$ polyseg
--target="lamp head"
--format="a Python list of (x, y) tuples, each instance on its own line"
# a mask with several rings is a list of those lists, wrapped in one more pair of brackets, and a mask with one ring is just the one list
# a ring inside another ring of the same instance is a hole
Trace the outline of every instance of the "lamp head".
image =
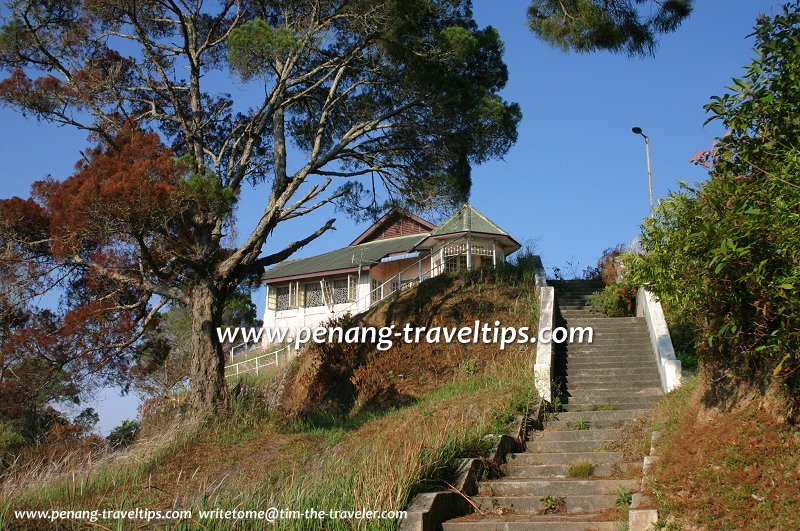
[(632, 130), (633, 133), (638, 135), (642, 135), (642, 129), (639, 127), (633, 127)]

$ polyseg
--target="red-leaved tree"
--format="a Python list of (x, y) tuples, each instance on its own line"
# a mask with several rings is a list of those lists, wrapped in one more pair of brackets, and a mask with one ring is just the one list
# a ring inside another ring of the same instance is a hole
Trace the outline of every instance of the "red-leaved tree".
[[(68, 285), (72, 312), (85, 328), (85, 351), (120, 356), (156, 318), (159, 307), (176, 300), (192, 309), (191, 389), (197, 408), (208, 411), (225, 407), (224, 355), (215, 335), (226, 300), (242, 282), (255, 279), (266, 266), (278, 263), (333, 227), (333, 218), (283, 248), (271, 248), (267, 239), (278, 225), (346, 198), (360, 206), (362, 198), (387, 197), (420, 208), (464, 201), (470, 189), (470, 165), (503, 155), (515, 140), (520, 110), (497, 95), (508, 79), (499, 36), (495, 29), (476, 26), (468, 0), (231, 0), (212, 3), (184, 0), (16, 0), (8, 2), (5, 22), (0, 29), (0, 67), (8, 73), (0, 83), (0, 103), (43, 120), (88, 131), (97, 144), (69, 179), (37, 182), (30, 199), (2, 201), (2, 239), (18, 260), (46, 262), (55, 284)], [(258, 193), (263, 207), (252, 229), (235, 247), (225, 242), (241, 195)], [(227, 73), (239, 102), (206, 81), (219, 72)], [(289, 144), (296, 146), (297, 159), (289, 163)]]

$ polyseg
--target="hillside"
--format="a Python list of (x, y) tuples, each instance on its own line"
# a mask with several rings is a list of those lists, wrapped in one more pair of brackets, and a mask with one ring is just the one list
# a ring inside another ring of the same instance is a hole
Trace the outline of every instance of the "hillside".
[[(498, 432), (531, 401), (531, 352), (516, 346), (501, 352), (496, 345), (396, 345), (385, 353), (366, 348), (349, 351), (328, 346), (303, 350), (290, 371), (280, 412), (267, 411), (269, 386), (243, 382), (235, 387), (230, 418), (196, 423), (184, 420), (174, 429), (181, 407), (178, 403), (145, 418), (145, 434), (130, 449), (70, 471), (8, 474), (2, 490), (0, 521), (6, 529), (23, 529), (27, 526), (8, 512), (17, 509), (147, 508), (156, 509), (262, 509), (272, 506), (290, 508), (398, 510), (404, 508), (412, 493), (440, 485), (453, 458), (479, 455), (487, 446), (484, 435)], [(354, 320), (370, 324), (403, 323), (458, 325), (478, 319), (497, 319), (508, 325), (535, 325), (537, 302), (532, 284), (514, 274), (475, 272), (470, 275), (441, 276), (410, 289)], [(380, 521), (305, 523), (300, 528), (394, 527), (391, 520)], [(202, 524), (205, 528), (224, 529), (235, 527), (231, 522), (184, 520), (174, 524)], [(65, 520), (62, 528), (82, 528), (80, 522)], [(297, 522), (282, 522), (276, 526), (297, 529)]]

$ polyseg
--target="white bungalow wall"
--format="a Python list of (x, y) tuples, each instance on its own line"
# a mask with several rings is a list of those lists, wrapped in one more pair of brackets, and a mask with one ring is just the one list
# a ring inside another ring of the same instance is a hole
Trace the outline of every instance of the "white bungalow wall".
[[(300, 307), (277, 311), (269, 309), (269, 285), (267, 291), (263, 323), (265, 328), (275, 328), (288, 327), (292, 333), (296, 328), (306, 327), (314, 328), (333, 318), (349, 313), (357, 313), (369, 307), (370, 276), (369, 271), (363, 271), (358, 279), (356, 300), (347, 303), (309, 307)], [(314, 281), (318, 282), (321, 278), (309, 279), (301, 282), (301, 286)], [(266, 343), (266, 336), (262, 341)]]

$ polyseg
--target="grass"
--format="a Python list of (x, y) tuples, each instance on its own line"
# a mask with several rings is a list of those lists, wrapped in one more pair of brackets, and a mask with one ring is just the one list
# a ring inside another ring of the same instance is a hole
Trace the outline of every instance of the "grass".
[(589, 461), (583, 460), (571, 464), (568, 469), (568, 476), (573, 478), (584, 477), (590, 477), (594, 475), (595, 468), (593, 463)]
[(580, 431), (584, 430), (588, 430), (590, 427), (590, 422), (588, 418), (584, 417), (581, 417), (576, 421), (575, 425), (575, 429)]
[[(507, 432), (511, 420), (525, 410), (532, 397), (530, 346), (514, 346), (502, 351), (481, 345), (474, 347), (447, 347), (425, 357), (409, 358), (413, 351), (368, 360), (367, 371), (356, 374), (369, 384), (358, 388), (379, 391), (378, 384), (402, 390), (402, 402), (362, 402), (343, 415), (324, 415), (288, 421), (266, 412), (266, 402), (275, 394), (263, 377), (244, 376), (236, 383), (231, 415), (223, 421), (208, 422), (149, 453), (142, 449), (138, 459), (125, 464), (99, 464), (84, 470), (82, 483), (65, 477), (52, 484), (40, 485), (0, 501), (0, 528), (12, 528), (20, 523), (7, 521), (9, 508), (108, 508), (165, 507), (260, 509), (273, 506), (289, 508), (398, 510), (404, 508), (415, 493), (443, 487), (450, 478), (455, 457), (482, 457), (493, 442), (486, 434)], [(494, 284), (471, 277), (453, 282), (457, 290), (450, 300), (447, 290), (432, 300), (447, 304), (436, 313), (457, 321), (456, 309), (466, 318), (503, 304), (519, 313), (504, 315), (526, 321), (530, 314), (529, 301), (516, 295), (527, 288), (522, 284)], [(394, 521), (328, 521), (302, 523), (285, 521), (272, 526), (278, 529), (391, 529)], [(173, 523), (173, 529), (239, 529), (243, 523), (212, 520)], [(397, 301), (415, 311), (419, 308), (411, 290)], [(470, 301), (491, 300), (482, 307)], [(427, 363), (438, 358), (438, 365), (432, 369)]]
[(615, 409), (613, 405), (611, 404), (604, 404), (600, 405), (597, 405), (592, 407), (592, 411), (611, 411)]
[(618, 508), (625, 508), (629, 507), (632, 501), (632, 494), (629, 490), (622, 486), (619, 486), (618, 489), (615, 504)]

